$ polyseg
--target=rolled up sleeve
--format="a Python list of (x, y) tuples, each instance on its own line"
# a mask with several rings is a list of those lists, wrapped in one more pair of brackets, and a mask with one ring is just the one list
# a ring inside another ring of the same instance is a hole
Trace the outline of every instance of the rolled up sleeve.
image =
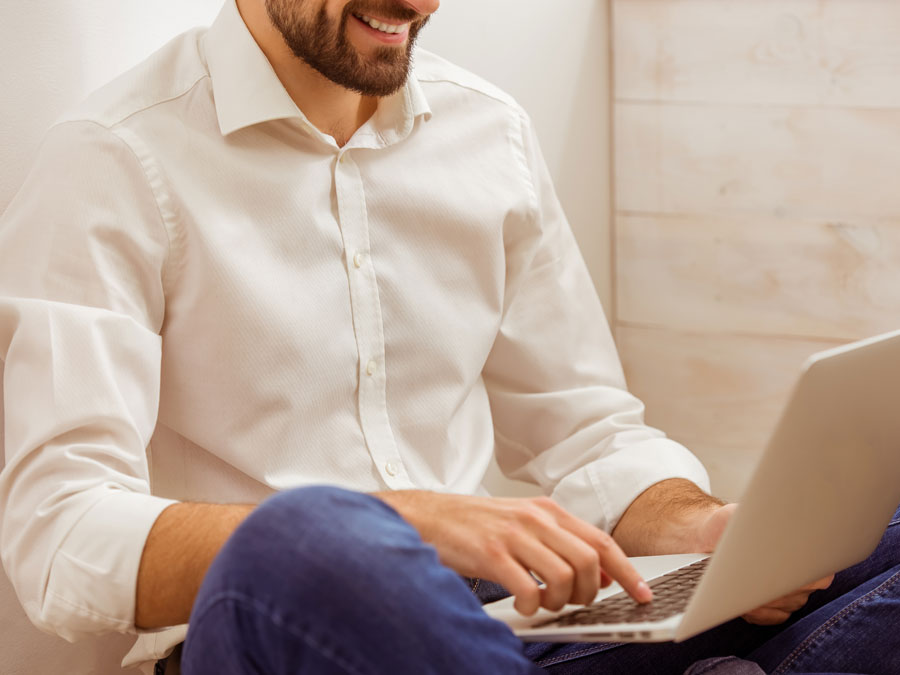
[(576, 515), (610, 532), (634, 498), (653, 484), (671, 478), (686, 478), (708, 491), (708, 477), (700, 461), (685, 448), (643, 422), (644, 404), (628, 392), (615, 346), (593, 284), (561, 208), (529, 124), (523, 119), (521, 153), (525, 190), (532, 194), (532, 208), (520, 230), (534, 233), (533, 238), (518, 237), (509, 252), (510, 261), (506, 303), (499, 333), (483, 372), (494, 421), (498, 465), (508, 476), (539, 484), (552, 497)]
[(68, 122), (52, 129), (45, 141), (29, 178), (0, 221), (0, 357), (3, 361), (5, 469), (0, 474), (0, 548), (3, 564), (30, 619), (42, 629), (72, 640), (84, 634), (134, 630), (135, 582), (146, 537), (159, 513), (172, 502), (151, 496), (147, 450), (158, 412), (165, 274), (169, 255), (169, 236), (140, 154), (110, 130), (90, 122)]

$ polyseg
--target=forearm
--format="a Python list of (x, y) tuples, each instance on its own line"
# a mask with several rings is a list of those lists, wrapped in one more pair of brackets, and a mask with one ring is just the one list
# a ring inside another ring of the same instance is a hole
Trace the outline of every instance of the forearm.
[(142, 556), (138, 575), (135, 620), (138, 628), (149, 629), (182, 624), (188, 621), (193, 603), (207, 570), (224, 543), (255, 507), (251, 505), (231, 505), (180, 503), (169, 507), (162, 512), (149, 533)]
[(628, 508), (613, 531), (613, 537), (624, 551), (630, 556), (654, 555), (695, 552), (710, 552), (721, 533), (718, 514), (723, 502), (705, 493), (692, 482), (682, 479), (670, 479), (653, 485), (638, 496)]

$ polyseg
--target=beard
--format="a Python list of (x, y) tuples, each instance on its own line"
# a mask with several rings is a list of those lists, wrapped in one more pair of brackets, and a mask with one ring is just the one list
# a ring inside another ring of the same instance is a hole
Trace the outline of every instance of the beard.
[[(305, 0), (266, 0), (266, 7), (269, 18), (294, 54), (308, 65), (334, 83), (367, 96), (384, 97), (394, 93), (406, 83), (411, 65), (413, 47), (419, 32), (429, 19), (409, 8), (380, 0), (349, 0), (337, 22), (328, 17), (324, 4), (313, 18), (304, 16), (300, 8)], [(368, 56), (362, 55), (350, 42), (346, 34), (348, 21), (357, 21), (353, 15), (371, 15), (410, 24), (406, 46), (380, 46)]]

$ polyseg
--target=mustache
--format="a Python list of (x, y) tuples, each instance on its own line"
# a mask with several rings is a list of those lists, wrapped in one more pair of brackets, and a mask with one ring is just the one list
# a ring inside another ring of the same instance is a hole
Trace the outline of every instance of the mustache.
[(373, 2), (369, 0), (351, 0), (343, 9), (342, 21), (346, 21), (351, 14), (358, 15), (374, 16), (380, 19), (392, 20), (402, 23), (419, 23), (427, 20), (428, 16), (420, 14), (407, 6), (401, 5), (394, 2)]

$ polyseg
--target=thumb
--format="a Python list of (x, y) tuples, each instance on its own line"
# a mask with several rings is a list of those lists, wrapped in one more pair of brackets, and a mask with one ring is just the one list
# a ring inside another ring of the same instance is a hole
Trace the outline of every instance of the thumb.
[(736, 511), (739, 505), (733, 503), (720, 506), (709, 513), (701, 525), (699, 533), (699, 544), (702, 549), (698, 552), (710, 553), (714, 550), (728, 523)]

